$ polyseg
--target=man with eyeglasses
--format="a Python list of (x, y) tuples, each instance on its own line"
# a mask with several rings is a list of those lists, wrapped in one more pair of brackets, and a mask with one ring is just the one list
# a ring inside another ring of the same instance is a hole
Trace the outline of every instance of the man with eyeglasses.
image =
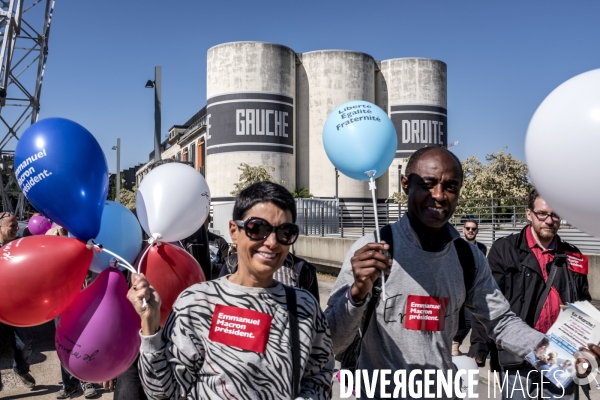
[[(5, 337), (11, 337), (8, 335), (14, 335), (14, 341), (12, 341), (13, 349), (14, 353), (13, 370), (20, 379), (23, 384), (28, 388), (32, 389), (35, 385), (35, 380), (29, 372), (29, 364), (28, 360), (32, 352), (32, 345), (31, 328), (16, 327), (0, 324), (0, 342), (2, 339), (2, 328), (4, 328)], [(4, 213), (0, 214), (0, 247), (12, 241), (17, 237), (18, 227), (18, 222), (16, 217), (11, 213)], [(2, 384), (0, 378), (0, 392), (2, 389)]]
[[(520, 232), (498, 240), (492, 246), (488, 255), (489, 264), (493, 275), (503, 293), (511, 305), (511, 310), (530, 326), (542, 333), (546, 333), (558, 317), (561, 304), (583, 300), (591, 300), (587, 277), (588, 265), (587, 258), (574, 246), (562, 240), (557, 234), (560, 224), (560, 218), (534, 188), (529, 195), (526, 216), (529, 223)], [(541, 385), (541, 376), (529, 363), (513, 359), (502, 349), (490, 348), (488, 338), (483, 328), (477, 321), (473, 321), (469, 355), (473, 356), (480, 364), (491, 350), (497, 353), (502, 370), (503, 380), (507, 379), (506, 388), (521, 387), (530, 393), (536, 393)], [(562, 388), (554, 386), (544, 378), (543, 393), (537, 394), (546, 397), (560, 397), (564, 399), (575, 399), (578, 395), (577, 385), (572, 384), (566, 388), (562, 397)], [(502, 399), (528, 399), (520, 390), (510, 394), (504, 389)]]

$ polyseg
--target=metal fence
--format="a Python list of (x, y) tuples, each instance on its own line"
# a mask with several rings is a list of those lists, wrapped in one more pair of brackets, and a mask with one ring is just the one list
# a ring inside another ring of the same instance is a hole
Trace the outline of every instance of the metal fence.
[[(335, 200), (303, 199), (297, 199), (298, 218), (301, 234), (315, 236), (359, 237), (375, 231), (375, 213), (372, 205), (350, 205), (340, 204)], [(467, 219), (473, 219), (479, 222), (479, 232), (477, 240), (489, 246), (496, 240), (517, 232), (527, 224), (527, 220), (525, 211), (527, 207), (527, 197), (513, 197), (511, 198), (497, 198), (460, 200), (455, 212), (449, 222), (454, 225), (462, 234), (462, 226)], [(570, 225), (567, 221), (561, 219), (561, 228), (559, 232), (561, 238), (575, 245), (584, 253), (600, 254), (600, 239), (587, 234)], [(380, 226), (397, 221), (406, 211), (406, 206), (392, 203), (377, 204), (377, 214)]]
[(337, 200), (303, 199), (296, 199), (297, 217), (296, 223), (300, 228), (301, 235), (336, 235), (340, 233), (339, 216), (339, 208)]

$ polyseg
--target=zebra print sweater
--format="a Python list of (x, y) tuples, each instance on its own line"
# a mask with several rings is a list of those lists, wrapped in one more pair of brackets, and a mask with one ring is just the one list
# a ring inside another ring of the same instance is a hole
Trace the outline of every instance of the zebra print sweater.
[[(292, 399), (292, 356), (285, 291), (281, 282), (271, 288), (254, 288), (241, 286), (230, 282), (226, 276), (219, 279), (194, 285), (182, 292), (175, 304), (164, 328), (152, 336), (142, 336), (139, 364), (140, 376), (146, 393), (150, 399)], [(315, 299), (306, 291), (296, 288), (298, 313), (302, 378), (300, 384), (298, 398), (331, 399), (331, 386), (334, 363), (331, 338), (324, 314)], [(265, 326), (270, 318), (270, 330), (266, 333), (264, 349), (247, 350), (249, 342), (260, 325)], [(244, 312), (253, 314), (247, 318), (224, 315), (219, 311), (224, 309)]]

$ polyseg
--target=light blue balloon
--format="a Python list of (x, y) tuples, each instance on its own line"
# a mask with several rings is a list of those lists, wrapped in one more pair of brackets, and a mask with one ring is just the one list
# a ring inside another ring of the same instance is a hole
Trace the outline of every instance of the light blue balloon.
[[(107, 200), (105, 203), (101, 219), (100, 231), (95, 240), (96, 243), (101, 244), (107, 249), (125, 259), (132, 265), (135, 261), (142, 248), (142, 231), (138, 221), (134, 214), (124, 206), (116, 202)], [(99, 273), (108, 268), (110, 259), (114, 257), (105, 252), (95, 252), (89, 269), (95, 272)]]
[(357, 180), (368, 181), (367, 171), (375, 171), (374, 178), (377, 178), (387, 171), (395, 156), (397, 148), (397, 135), (393, 124), (386, 112), (374, 104), (366, 101), (354, 100), (343, 104), (334, 110), (327, 119), (323, 131), (323, 142), (327, 155), (334, 166), (345, 175)]

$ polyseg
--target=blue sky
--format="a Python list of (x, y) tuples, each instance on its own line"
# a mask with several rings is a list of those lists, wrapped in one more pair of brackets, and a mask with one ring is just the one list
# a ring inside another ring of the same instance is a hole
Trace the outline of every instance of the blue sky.
[(126, 168), (147, 160), (153, 145), (153, 90), (144, 88), (145, 81), (154, 77), (154, 65), (162, 65), (163, 93), (162, 132), (164, 136), (172, 125), (182, 124), (206, 103), (206, 52), (213, 45), (231, 41), (257, 40), (284, 44), (299, 52), (334, 48), (366, 52), (378, 60), (399, 57), (424, 57), (442, 60), (448, 64), (448, 141), (461, 141), (453, 150), (462, 159), (474, 154), (481, 158), (506, 146), (516, 158), (524, 160), (523, 144), (528, 123), (536, 108), (556, 86), (577, 74), (600, 67), (600, 2), (594, 0), (552, 1), (431, 1), (427, 0), (315, 1), (290, 2), (248, 0), (244, 1), (150, 0), (103, 1), (57, 0), (50, 38), (49, 55), (41, 100), (41, 118), (57, 116), (71, 119), (81, 124), (93, 133), (106, 153), (110, 171), (115, 171), (116, 153), (109, 149), (121, 138), (121, 167)]

